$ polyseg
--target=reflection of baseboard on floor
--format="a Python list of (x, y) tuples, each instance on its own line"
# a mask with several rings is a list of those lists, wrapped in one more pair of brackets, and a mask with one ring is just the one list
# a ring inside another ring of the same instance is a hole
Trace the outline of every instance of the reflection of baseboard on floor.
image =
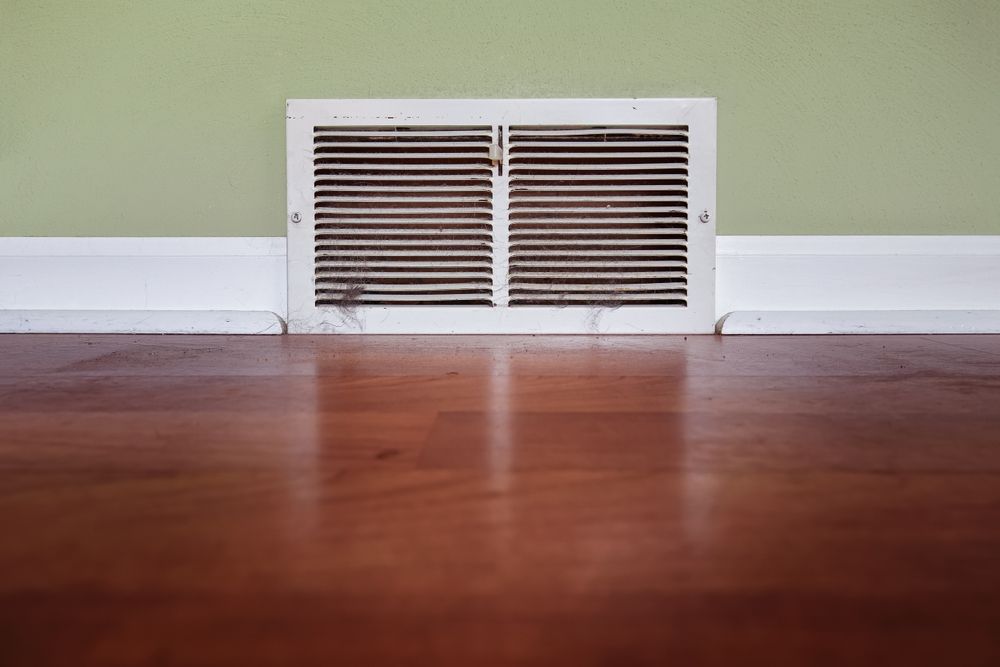
[(89, 310), (0, 310), (0, 333), (91, 333), (146, 334), (170, 333), (185, 334), (282, 334), (285, 330), (284, 321), (271, 311), (193, 311)]
[(922, 311), (736, 311), (728, 314), (718, 321), (717, 333), (732, 335), (773, 334), (957, 334), (1000, 333), (1000, 310), (961, 311), (957, 310)]

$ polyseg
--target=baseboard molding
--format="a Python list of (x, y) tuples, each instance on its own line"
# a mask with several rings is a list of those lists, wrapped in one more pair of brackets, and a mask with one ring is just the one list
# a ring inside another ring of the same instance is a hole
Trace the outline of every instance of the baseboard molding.
[[(717, 243), (717, 317), (733, 311), (1000, 311), (1000, 236), (722, 236)], [(287, 315), (285, 239), (281, 237), (229, 238), (7, 238), (0, 238), (0, 310), (261, 311)]]
[(717, 311), (719, 316), (734, 311), (999, 310), (1000, 305), (1000, 236), (916, 236), (772, 237), (720, 237), (717, 244)]
[(0, 309), (25, 310), (165, 310), (194, 311), (213, 310), (274, 312), (284, 317), (286, 309), (285, 239), (280, 237), (228, 238), (209, 237), (203, 238), (19, 238), (0, 238)]
[(285, 322), (273, 312), (259, 311), (225, 311), (115, 310), (0, 310), (0, 333), (96, 333), (119, 334), (217, 334), (272, 335), (285, 333)]
[(1000, 310), (980, 311), (921, 311), (735, 311), (721, 318), (717, 326), (717, 333), (728, 335), (791, 335), (898, 334), (1000, 334)]

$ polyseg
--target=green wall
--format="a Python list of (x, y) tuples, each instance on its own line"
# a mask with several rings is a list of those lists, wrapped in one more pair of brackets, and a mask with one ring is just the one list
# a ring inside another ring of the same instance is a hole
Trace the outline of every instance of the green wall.
[(162, 1), (0, 0), (0, 235), (115, 236), (280, 235), (284, 233), (283, 100), (296, 97), (536, 97), (715, 96), (719, 98), (719, 232), (728, 234), (998, 234), (1000, 226), (1000, 0), (653, 1), (649, 0), (438, 0)]

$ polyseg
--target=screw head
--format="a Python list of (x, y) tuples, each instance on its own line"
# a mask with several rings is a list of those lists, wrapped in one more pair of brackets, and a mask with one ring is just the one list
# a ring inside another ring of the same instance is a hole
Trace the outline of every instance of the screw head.
[(703, 210), (699, 217), (699, 219), (702, 223), (706, 223), (710, 222), (711, 218), (710, 214), (707, 210)]
[(294, 212), (290, 215), (290, 219), (292, 223), (297, 223), (301, 222), (302, 218), (301, 214), (298, 212)]

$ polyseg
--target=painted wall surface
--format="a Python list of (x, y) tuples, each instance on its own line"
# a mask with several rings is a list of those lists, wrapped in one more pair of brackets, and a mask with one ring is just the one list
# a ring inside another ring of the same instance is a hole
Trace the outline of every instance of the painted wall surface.
[(719, 232), (725, 234), (1000, 234), (1000, 2), (993, 0), (776, 0), (756, 2), (733, 0), (349, 0), (172, 0), (161, 2), (86, 0), (0, 0), (0, 235), (98, 236), (284, 235), (284, 99), (299, 97), (545, 97), (714, 96), (719, 97)]

